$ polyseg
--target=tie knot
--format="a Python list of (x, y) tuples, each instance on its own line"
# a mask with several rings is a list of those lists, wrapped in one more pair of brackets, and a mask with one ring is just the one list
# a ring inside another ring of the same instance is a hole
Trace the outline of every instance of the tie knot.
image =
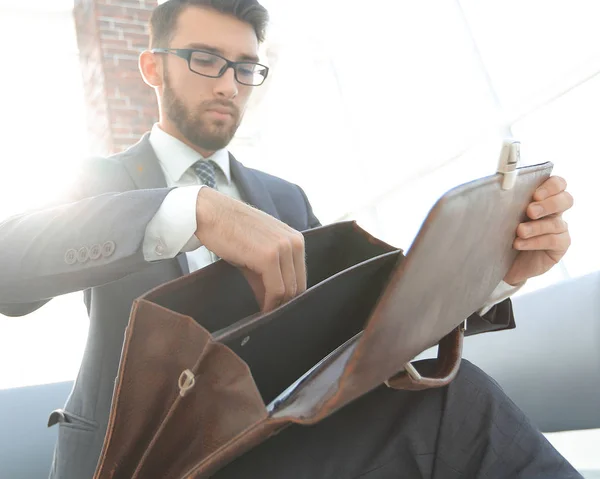
[(214, 161), (210, 160), (199, 160), (193, 165), (193, 169), (203, 184), (211, 188), (216, 188), (216, 170), (217, 166)]

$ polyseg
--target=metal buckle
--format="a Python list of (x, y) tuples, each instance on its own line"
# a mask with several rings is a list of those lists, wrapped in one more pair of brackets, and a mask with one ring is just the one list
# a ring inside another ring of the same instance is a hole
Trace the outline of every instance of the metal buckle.
[(193, 373), (189, 370), (185, 370), (180, 376), (178, 385), (180, 390), (180, 396), (184, 397), (192, 390), (195, 385), (195, 377)]
[(502, 190), (510, 190), (515, 186), (517, 175), (517, 168), (520, 161), (520, 142), (508, 139), (504, 141), (501, 153), (497, 172), (503, 175)]

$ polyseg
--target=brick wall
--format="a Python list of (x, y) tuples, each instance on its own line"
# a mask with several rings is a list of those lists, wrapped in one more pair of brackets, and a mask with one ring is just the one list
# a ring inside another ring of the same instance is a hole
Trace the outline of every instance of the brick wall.
[(107, 155), (121, 151), (136, 142), (158, 119), (158, 111), (153, 90), (142, 81), (138, 66), (139, 53), (148, 47), (148, 23), (152, 10), (157, 6), (157, 0), (75, 0), (74, 13), (86, 99), (90, 148), (93, 155)]

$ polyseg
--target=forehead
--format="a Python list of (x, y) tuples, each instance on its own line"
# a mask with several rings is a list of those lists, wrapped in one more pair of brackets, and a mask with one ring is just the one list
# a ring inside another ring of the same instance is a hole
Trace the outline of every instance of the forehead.
[(259, 47), (257, 36), (252, 26), (230, 15), (224, 14), (210, 8), (196, 7), (188, 7), (180, 13), (170, 47), (175, 48), (195, 47), (193, 45), (207, 45), (232, 59), (238, 57), (257, 56)]

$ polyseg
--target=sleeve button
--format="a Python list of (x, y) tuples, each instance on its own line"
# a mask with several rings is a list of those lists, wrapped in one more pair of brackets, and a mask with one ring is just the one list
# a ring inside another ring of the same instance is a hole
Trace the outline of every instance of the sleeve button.
[(89, 259), (89, 251), (87, 247), (83, 247), (81, 248), (80, 248), (77, 254), (77, 261), (80, 263), (86, 263)]
[(109, 257), (113, 255), (116, 248), (116, 244), (112, 241), (108, 241), (103, 244), (102, 249), (102, 256), (105, 258)]
[(92, 247), (89, 252), (89, 256), (91, 260), (98, 260), (102, 255), (102, 250), (101, 245), (97, 244), (93, 246)]
[(66, 264), (70, 265), (74, 265), (77, 261), (77, 251), (73, 249), (69, 249), (65, 254), (65, 258), (64, 259)]

